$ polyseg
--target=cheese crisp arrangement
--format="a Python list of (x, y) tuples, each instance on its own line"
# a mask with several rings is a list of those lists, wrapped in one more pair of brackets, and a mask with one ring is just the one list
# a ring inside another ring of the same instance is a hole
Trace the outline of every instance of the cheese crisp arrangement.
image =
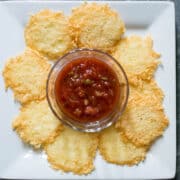
[[(162, 135), (169, 122), (164, 112), (162, 104), (164, 95), (162, 91), (158, 86), (154, 78), (154, 74), (160, 63), (160, 54), (153, 49), (153, 41), (151, 37), (141, 37), (136, 35), (126, 36), (125, 31), (125, 24), (118, 13), (111, 9), (108, 5), (92, 3), (84, 3), (78, 7), (74, 8), (69, 16), (65, 16), (62, 12), (57, 12), (47, 9), (42, 10), (31, 16), (25, 28), (24, 34), (26, 45), (24, 52), (16, 57), (13, 57), (8, 60), (3, 71), (3, 75), (6, 88), (11, 88), (14, 93), (14, 97), (21, 105), (20, 111), (13, 121), (12, 126), (21, 139), (36, 149), (42, 149), (47, 155), (47, 159), (52, 168), (66, 172), (72, 172), (79, 175), (91, 173), (95, 168), (94, 159), (98, 150), (106, 162), (121, 165), (126, 165), (130, 166), (138, 164), (146, 158), (146, 155), (156, 139)], [(51, 66), (55, 61), (74, 48), (91, 48), (100, 50), (110, 54), (122, 65), (128, 77), (130, 92), (128, 103), (124, 112), (116, 123), (100, 132), (96, 133), (88, 133), (76, 131), (63, 125), (59, 119), (57, 119), (49, 107), (46, 98), (46, 83)]]

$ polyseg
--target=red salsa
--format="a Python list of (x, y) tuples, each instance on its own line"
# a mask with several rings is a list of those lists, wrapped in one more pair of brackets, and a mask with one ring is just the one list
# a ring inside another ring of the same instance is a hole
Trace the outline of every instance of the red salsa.
[(72, 61), (64, 66), (59, 73), (55, 83), (55, 92), (56, 100), (58, 104), (64, 113), (73, 119), (77, 121), (83, 122), (96, 121), (107, 116), (112, 112), (116, 105), (120, 95), (120, 85), (117, 76), (114, 71), (109, 65), (102, 61), (94, 58), (81, 58)]

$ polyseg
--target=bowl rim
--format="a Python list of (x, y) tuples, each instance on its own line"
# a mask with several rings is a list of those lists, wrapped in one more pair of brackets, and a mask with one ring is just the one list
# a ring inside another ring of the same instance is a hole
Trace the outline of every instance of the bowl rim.
[(46, 98), (48, 102), (48, 104), (50, 108), (53, 113), (58, 119), (60, 121), (67, 126), (75, 130), (77, 130), (83, 132), (92, 133), (98, 132), (102, 130), (107, 128), (113, 124), (119, 119), (117, 118), (116, 120), (112, 121), (109, 122), (111, 123), (107, 123), (103, 128), (96, 128), (98, 129), (91, 131), (87, 131), (89, 130), (79, 128), (74, 125), (71, 125), (69, 124), (65, 121), (60, 118), (54, 109), (51, 103), (48, 90), (50, 78), (53, 71), (56, 67), (59, 62), (60, 61), (67, 56), (74, 53), (84, 51), (92, 51), (103, 54), (107, 56), (115, 62), (116, 64), (121, 70), (125, 79), (127, 88), (125, 102), (122, 107), (120, 116), (121, 116), (125, 109), (127, 105), (129, 96), (129, 82), (126, 74), (121, 64), (113, 57), (109, 54), (100, 50), (91, 48), (76, 48), (68, 52), (59, 58), (57, 60), (53, 65), (51, 68), (51, 70), (49, 72), (46, 83)]

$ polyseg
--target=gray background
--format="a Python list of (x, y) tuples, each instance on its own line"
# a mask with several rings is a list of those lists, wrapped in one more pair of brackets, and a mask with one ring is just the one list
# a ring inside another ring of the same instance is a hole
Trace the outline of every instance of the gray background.
[(175, 179), (180, 180), (180, 138), (180, 119), (179, 121), (180, 113), (179, 105), (180, 95), (180, 82), (179, 84), (180, 76), (180, 47), (179, 49), (180, 43), (180, 0), (175, 0), (174, 3), (175, 1), (176, 24), (176, 79), (176, 86), (177, 84), (176, 90), (177, 94), (176, 98), (177, 104), (177, 136), (177, 160), (176, 171), (176, 175)]

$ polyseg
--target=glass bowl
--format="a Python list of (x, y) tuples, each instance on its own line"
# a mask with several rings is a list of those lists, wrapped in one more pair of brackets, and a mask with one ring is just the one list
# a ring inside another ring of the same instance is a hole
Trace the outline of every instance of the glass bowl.
[[(62, 57), (55, 63), (50, 72), (48, 77), (46, 89), (47, 99), (50, 107), (52, 111), (55, 115), (63, 124), (67, 125), (76, 130), (82, 131), (85, 132), (97, 132), (112, 125), (113, 123), (117, 121), (123, 112), (126, 106), (128, 98), (129, 92), (129, 87), (127, 77), (125, 72), (122, 67), (113, 57), (106, 53), (93, 49), (75, 49)], [(104, 62), (112, 68), (117, 76), (119, 81), (120, 87), (120, 97), (115, 107), (111, 113), (107, 116), (96, 121), (88, 122), (79, 122), (71, 118), (66, 114), (65, 114), (59, 106), (55, 96), (55, 85), (56, 79), (59, 73), (65, 65), (66, 65), (72, 61), (81, 58), (89, 58), (92, 57)]]

